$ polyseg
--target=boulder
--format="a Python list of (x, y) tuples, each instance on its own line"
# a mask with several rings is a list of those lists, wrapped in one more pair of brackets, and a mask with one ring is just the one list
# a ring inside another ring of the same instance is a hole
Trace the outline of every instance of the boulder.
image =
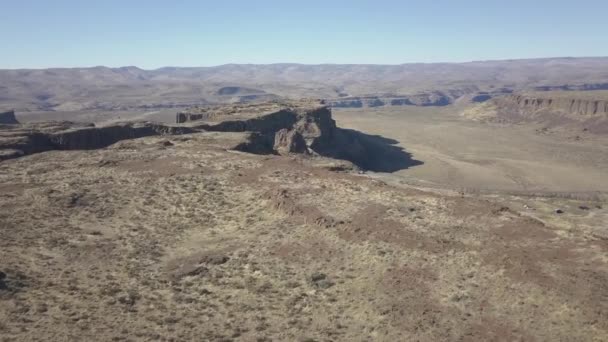
[(280, 155), (284, 155), (292, 153), (307, 153), (307, 149), (306, 142), (301, 134), (296, 130), (280, 129), (275, 135), (274, 145), (273, 149)]

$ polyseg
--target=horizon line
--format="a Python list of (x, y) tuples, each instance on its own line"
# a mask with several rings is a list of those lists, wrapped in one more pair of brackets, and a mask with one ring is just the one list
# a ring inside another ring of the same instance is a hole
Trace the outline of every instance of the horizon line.
[(453, 65), (479, 63), (504, 62), (523, 61), (557, 60), (574, 59), (607, 59), (608, 56), (580, 56), (576, 57), (572, 56), (550, 57), (516, 58), (494, 59), (474, 60), (459, 62), (416, 62), (394, 63), (308, 63), (286, 62), (260, 63), (230, 63), (202, 66), (174, 66), (168, 65), (155, 68), (144, 68), (134, 65), (113, 66), (101, 65), (74, 67), (65, 67), (61, 66), (57, 67), (38, 67), (30, 68), (26, 67), (12, 68), (0, 68), (0, 70), (9, 70), (13, 71), (32, 70), (66, 69), (94, 69), (98, 68), (115, 69), (135, 68), (144, 71), (155, 71), (165, 69), (184, 69), (217, 68), (227, 66), (266, 66), (287, 65), (310, 66), (393, 66), (416, 65), (443, 65), (448, 64)]

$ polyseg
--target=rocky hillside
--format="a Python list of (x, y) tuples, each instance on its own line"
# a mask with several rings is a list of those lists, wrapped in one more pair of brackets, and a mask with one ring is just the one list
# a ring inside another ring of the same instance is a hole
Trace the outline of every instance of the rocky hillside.
[(555, 91), (553, 92), (530, 92), (495, 98), (481, 105), (465, 111), (464, 116), (474, 119), (511, 123), (519, 123), (530, 122), (542, 124), (548, 127), (564, 127), (587, 131), (593, 133), (608, 133), (608, 91), (588, 91), (584, 92), (568, 91)]

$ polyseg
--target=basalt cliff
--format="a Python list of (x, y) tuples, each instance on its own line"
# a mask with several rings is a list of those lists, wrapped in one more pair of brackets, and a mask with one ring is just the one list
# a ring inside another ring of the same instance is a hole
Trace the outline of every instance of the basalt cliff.
[(608, 132), (608, 91), (587, 91), (583, 92), (571, 91), (555, 92), (538, 92), (522, 93), (499, 97), (465, 111), (464, 116), (474, 119), (507, 123), (537, 123), (549, 127), (563, 127), (593, 133), (603, 134)]
[(206, 132), (242, 133), (242, 139), (234, 144), (232, 149), (257, 154), (299, 154), (311, 157), (321, 157), (345, 160), (362, 169), (390, 172), (419, 164), (393, 140), (337, 127), (332, 117), (330, 107), (321, 101), (311, 100), (301, 101), (273, 101), (264, 103), (209, 107), (195, 107), (176, 114), (176, 124), (171, 125), (149, 122), (128, 122), (99, 126), (88, 124), (68, 122), (48, 122), (0, 126), (0, 160), (14, 158), (30, 154), (54, 150), (86, 150), (103, 148), (122, 140), (134, 139), (150, 136), (170, 136)]

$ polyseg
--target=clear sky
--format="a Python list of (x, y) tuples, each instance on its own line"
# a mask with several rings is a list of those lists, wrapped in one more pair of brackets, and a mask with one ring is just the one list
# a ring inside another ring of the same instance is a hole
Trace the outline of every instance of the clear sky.
[(0, 68), (25, 68), (135, 65), (147, 69), (165, 66), (206, 66), (230, 63), (362, 63), (395, 64), (413, 62), (455, 62), (477, 60), (565, 56), (608, 56), (608, 0), (489, 0), (363, 1), (301, 0), (297, 1), (229, 0), (198, 1), (192, 0), (0, 0)]

